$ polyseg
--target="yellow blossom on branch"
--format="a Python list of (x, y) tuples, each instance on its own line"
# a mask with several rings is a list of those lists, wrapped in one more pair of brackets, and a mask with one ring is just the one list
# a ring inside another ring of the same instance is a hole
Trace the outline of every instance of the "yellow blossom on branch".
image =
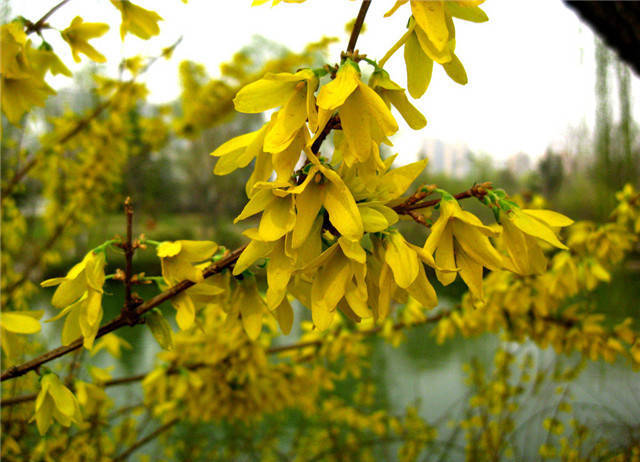
[(108, 24), (100, 23), (85, 23), (81, 17), (76, 16), (68, 27), (61, 32), (62, 37), (70, 46), (74, 60), (77, 62), (81, 61), (79, 54), (83, 53), (90, 59), (97, 62), (106, 62), (106, 58), (87, 42), (91, 39), (99, 37), (105, 34), (109, 28)]
[(61, 383), (56, 374), (48, 373), (42, 377), (40, 387), (41, 387), (35, 402), (35, 414), (31, 420), (36, 420), (37, 426), (41, 435), (45, 434), (54, 419), (67, 428), (73, 423), (80, 423), (82, 418), (78, 401), (71, 391)]
[[(475, 215), (461, 209), (458, 203), (454, 198), (447, 194), (440, 203), (440, 215), (433, 226), (424, 246), (424, 251), (429, 254), (435, 253), (435, 262), (439, 267), (450, 271), (458, 268), (461, 277), (467, 285), (474, 296), (482, 299), (482, 288), (483, 266), (493, 270), (503, 268), (502, 257), (491, 244), (488, 237), (494, 237), (499, 234), (489, 227), (485, 226)], [(447, 285), (455, 280), (456, 273), (436, 270), (437, 277), (442, 284)]]
[(159, 34), (160, 29), (157, 23), (163, 19), (154, 11), (148, 10), (134, 4), (129, 1), (123, 0), (111, 0), (111, 3), (121, 12), (122, 20), (120, 31), (122, 41), (128, 32), (142, 39), (147, 39)]
[(319, 111), (319, 122), (318, 133), (323, 128), (335, 111), (337, 111), (348, 147), (344, 154), (344, 160), (347, 165), (351, 165), (357, 162), (367, 162), (372, 156), (372, 152), (382, 142), (390, 142), (386, 139), (398, 130), (398, 126), (383, 99), (370, 87), (361, 81), (358, 65), (348, 58), (337, 71), (335, 79), (320, 89), (317, 100)]

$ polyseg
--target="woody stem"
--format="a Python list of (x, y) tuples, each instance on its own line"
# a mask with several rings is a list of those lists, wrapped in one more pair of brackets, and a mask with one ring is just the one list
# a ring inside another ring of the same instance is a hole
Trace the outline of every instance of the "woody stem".
[(357, 17), (353, 27), (347, 49), (347, 53), (354, 53), (356, 43), (361, 31), (368, 10), (372, 0), (363, 0)]

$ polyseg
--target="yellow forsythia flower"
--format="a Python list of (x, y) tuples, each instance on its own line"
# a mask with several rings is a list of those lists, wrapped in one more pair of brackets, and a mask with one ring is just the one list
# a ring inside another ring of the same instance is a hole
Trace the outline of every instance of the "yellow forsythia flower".
[[(497, 235), (496, 231), (485, 225), (474, 215), (461, 209), (457, 201), (450, 196), (444, 197), (440, 204), (440, 214), (429, 235), (424, 245), (425, 252), (429, 254), (435, 253), (435, 263), (439, 267), (450, 271), (459, 268), (460, 275), (474, 296), (482, 299), (482, 289), (483, 267), (495, 270), (503, 267), (502, 257), (490, 243), (488, 237)], [(447, 285), (454, 281), (456, 276), (456, 272), (446, 272), (436, 268), (436, 275), (442, 284)]]
[(70, 26), (61, 32), (62, 38), (70, 45), (73, 57), (76, 62), (82, 61), (78, 53), (83, 53), (89, 58), (97, 62), (106, 62), (106, 58), (89, 44), (88, 40), (104, 35), (109, 30), (109, 25), (102, 23), (84, 23), (82, 17), (76, 16), (73, 20)]
[(417, 130), (424, 128), (427, 122), (423, 114), (410, 103), (403, 88), (391, 80), (387, 72), (381, 69), (374, 72), (369, 82), (370, 86), (379, 93), (387, 105), (393, 105), (400, 113), (407, 123), (412, 129)]
[(318, 134), (327, 123), (334, 111), (338, 112), (340, 118), (342, 130), (348, 143), (348, 149), (344, 154), (344, 161), (349, 166), (357, 162), (365, 162), (369, 160), (375, 146), (379, 145), (398, 130), (398, 125), (382, 98), (371, 88), (361, 81), (357, 64), (347, 58), (339, 69), (334, 80), (321, 88), (318, 94), (317, 102), (320, 109), (318, 117), (319, 121)]
[(263, 78), (243, 87), (234, 98), (234, 104), (237, 111), (247, 113), (259, 113), (277, 107), (283, 107), (278, 112), (275, 121), (270, 127), (264, 141), (264, 151), (273, 153), (282, 152), (289, 146), (308, 118), (312, 131), (317, 123), (317, 114), (315, 98), (314, 94), (318, 86), (318, 78), (312, 70), (304, 69), (292, 74), (288, 73), (266, 74)]
[(131, 349), (132, 347), (128, 342), (117, 335), (113, 333), (109, 333), (109, 334), (102, 336), (98, 342), (96, 343), (95, 347), (91, 352), (91, 356), (93, 356), (103, 349), (106, 349), (110, 354), (116, 358), (120, 358), (121, 354), (121, 349)]
[(189, 280), (196, 283), (200, 283), (184, 292), (179, 294), (171, 300), (172, 304), (177, 311), (176, 318), (179, 327), (184, 330), (190, 328), (195, 321), (196, 307), (192, 296), (195, 291), (204, 291), (204, 295), (210, 292), (217, 295), (218, 290), (206, 291), (207, 285), (203, 286), (202, 267), (195, 266), (196, 263), (208, 260), (214, 255), (218, 248), (217, 243), (210, 241), (198, 241), (180, 240), (178, 241), (167, 241), (160, 244), (157, 249), (157, 254), (161, 259), (162, 274), (167, 284), (171, 287), (183, 280)]
[(510, 259), (507, 263), (507, 268), (521, 275), (540, 274), (546, 270), (547, 260), (537, 241), (542, 240), (558, 248), (566, 250), (566, 246), (559, 241), (551, 227), (563, 227), (571, 225), (574, 221), (563, 215), (549, 210), (527, 209), (514, 208), (500, 214), (503, 231), (502, 238)]
[[(23, 114), (27, 112), (34, 106), (43, 106), (47, 97), (56, 93), (44, 82), (44, 75), (47, 69), (42, 70), (42, 61), (34, 59), (36, 54), (41, 52), (33, 49), (25, 34), (21, 25), (17, 23), (4, 24), (0, 29), (0, 49), (2, 53), (0, 61), (0, 88), (2, 111), (12, 124), (18, 124)], [(49, 65), (53, 73), (59, 71), (61, 67)], [(54, 56), (53, 53), (41, 51)]]
[(63, 316), (67, 316), (62, 333), (62, 343), (67, 345), (80, 335), (84, 336), (84, 345), (86, 349), (91, 349), (103, 316), (102, 302), (103, 286), (105, 280), (104, 267), (106, 263), (104, 252), (95, 253), (91, 250), (82, 261), (74, 266), (64, 278), (55, 278), (41, 282), (42, 287), (58, 286), (52, 298), (52, 304), (58, 308), (64, 308), (62, 312), (47, 322), (55, 321)]
[(55, 374), (50, 373), (43, 376), (41, 380), (41, 388), (35, 402), (35, 414), (31, 421), (36, 420), (37, 426), (41, 435), (45, 435), (54, 417), (62, 426), (69, 427), (72, 422), (79, 423), (82, 419), (79, 405), (77, 399), (69, 389), (63, 385)]
[(202, 274), (202, 270), (193, 265), (196, 263), (202, 262), (211, 258), (218, 249), (218, 245), (212, 241), (199, 241), (180, 240), (176, 241), (166, 241), (161, 243), (157, 249), (157, 255), (161, 258), (162, 272), (163, 277), (169, 285), (173, 285), (185, 279), (194, 282), (201, 282), (203, 279)]
[(111, 0), (111, 3), (121, 12), (122, 20), (120, 31), (122, 41), (127, 33), (131, 33), (145, 40), (159, 34), (160, 29), (157, 23), (163, 19), (154, 11), (148, 10), (134, 4), (129, 1), (123, 0)]

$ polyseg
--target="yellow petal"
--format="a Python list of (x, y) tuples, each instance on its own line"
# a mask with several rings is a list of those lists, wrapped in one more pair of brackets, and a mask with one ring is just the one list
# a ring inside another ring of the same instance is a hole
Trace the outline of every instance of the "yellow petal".
[(542, 222), (518, 210), (514, 210), (510, 215), (509, 219), (511, 219), (514, 225), (525, 233), (540, 239), (554, 246), (564, 250), (568, 249), (565, 245), (560, 242), (554, 232)]
[(317, 103), (320, 108), (327, 110), (334, 110), (343, 104), (346, 100), (356, 89), (360, 80), (360, 76), (358, 71), (355, 66), (347, 62), (341, 66), (336, 75), (335, 79), (322, 87), (318, 94)]
[(488, 21), (488, 17), (484, 11), (475, 5), (467, 5), (459, 2), (448, 1), (444, 3), (449, 14), (454, 17), (473, 22), (479, 23)]
[(440, 64), (443, 64), (451, 61), (452, 57), (451, 49), (446, 45), (442, 49), (438, 49), (423, 30), (417, 25), (414, 30), (420, 46), (425, 54), (432, 60)]
[(381, 270), (380, 272), (378, 285), (379, 289), (377, 306), (377, 310), (373, 313), (377, 321), (386, 319), (390, 311), (391, 303), (391, 299), (396, 288), (394, 281), (394, 277), (390, 268), (387, 264), (382, 264)]
[(294, 316), (293, 310), (289, 302), (285, 296), (282, 301), (278, 307), (274, 311), (274, 315), (278, 323), (283, 334), (288, 335), (290, 332), (293, 324)]
[(296, 216), (293, 198), (289, 196), (284, 198), (279, 198), (269, 204), (265, 209), (261, 218), (259, 226), (259, 233), (262, 240), (267, 241), (273, 241), (280, 238), (293, 229), (295, 225)]
[(388, 202), (399, 197), (406, 192), (411, 185), (419, 176), (424, 170), (427, 164), (428, 160), (426, 159), (421, 161), (416, 162), (397, 168), (391, 170), (384, 174), (380, 180), (380, 184), (377, 188), (377, 192), (376, 196), (380, 201)]
[(364, 204), (358, 204), (358, 208), (360, 213), (363, 224), (364, 231), (371, 233), (383, 231), (389, 227), (389, 224), (384, 215), (380, 212), (371, 207), (367, 206)]
[(477, 262), (490, 269), (495, 270), (502, 268), (502, 257), (491, 244), (486, 236), (480, 232), (477, 228), (459, 220), (453, 220), (453, 233), (456, 239), (467, 255), (472, 258)]
[[(372, 88), (363, 83), (359, 83), (358, 92), (362, 95), (362, 99), (368, 112), (380, 131), (386, 136), (392, 136), (398, 129), (398, 125), (386, 104), (379, 94), (375, 92)], [(375, 141), (385, 141), (381, 136), (380, 140), (376, 139)]]
[[(437, 246), (439, 246), (443, 235), (445, 231), (450, 225), (450, 219), (453, 213), (453, 209), (446, 203), (450, 201), (441, 201), (440, 214), (435, 224), (431, 227), (431, 231), (423, 247), (424, 250), (429, 254), (433, 254)], [(448, 268), (452, 268), (456, 265), (448, 266)]]
[(564, 227), (572, 225), (574, 222), (573, 220), (561, 214), (550, 210), (532, 209), (522, 209), (522, 213), (526, 214), (552, 227)]
[(426, 34), (437, 50), (441, 50), (447, 47), (449, 39), (449, 31), (446, 24), (444, 6), (444, 2), (438, 0), (426, 1), (420, 1), (412, 0), (411, 5), (412, 13), (418, 25)]
[(416, 252), (407, 245), (400, 233), (396, 232), (392, 232), (389, 237), (385, 240), (385, 252), (384, 257), (386, 262), (392, 270), (394, 278), (398, 286), (405, 289), (415, 280), (419, 272), (419, 262)]
[(284, 243), (284, 239), (280, 239), (273, 248), (267, 266), (267, 291), (266, 295), (267, 305), (268, 309), (274, 309), (280, 305), (286, 294), (287, 286), (291, 277), (294, 267), (294, 261), (285, 254)]
[(396, 10), (401, 6), (407, 3), (410, 0), (396, 0), (396, 1), (392, 8), (384, 14), (384, 17), (388, 17), (395, 13)]
[[(453, 237), (452, 226), (446, 226), (443, 231), (435, 254), (435, 262), (438, 267), (449, 269), (456, 268), (456, 261), (454, 257), (453, 246)], [(436, 270), (436, 274), (439, 281), (445, 286), (451, 283), (456, 279), (456, 272), (445, 272)]]
[(259, 294), (254, 279), (250, 282), (244, 281), (242, 285), (241, 295), (238, 297), (243, 328), (251, 340), (256, 340), (262, 329), (262, 319), (264, 308), (264, 302), (262, 298)]
[(119, 0), (111, 0), (111, 3), (120, 10), (122, 17), (122, 22), (120, 30), (121, 39), (124, 40), (125, 35), (128, 33), (135, 35), (142, 39), (146, 40), (160, 33), (160, 29), (157, 23), (163, 19), (154, 11), (145, 9), (134, 4), (129, 1)]
[(305, 123), (307, 117), (306, 110), (306, 93), (303, 85), (302, 87), (294, 91), (293, 95), (286, 104), (277, 114), (276, 121), (266, 135), (264, 143), (264, 151), (274, 153), (281, 152), (289, 146), (300, 130)]
[(272, 250), (276, 242), (265, 242), (252, 240), (241, 254), (234, 266), (233, 275), (236, 276), (240, 274), (252, 265), (258, 259), (267, 257)]
[(428, 309), (436, 306), (438, 302), (436, 293), (433, 287), (426, 277), (426, 273), (422, 264), (419, 264), (419, 272), (416, 278), (407, 289), (407, 292), (423, 306), (423, 307)]
[(328, 328), (331, 322), (336, 306), (345, 293), (347, 284), (353, 274), (350, 265), (349, 260), (344, 257), (341, 252), (335, 252), (326, 262), (316, 275), (313, 283), (311, 292), (312, 314), (313, 322), (319, 330), (324, 330)]
[(422, 113), (410, 103), (404, 91), (391, 91), (387, 92), (387, 96), (392, 105), (398, 110), (411, 129), (418, 130), (424, 128), (427, 123), (426, 119)]
[(483, 298), (482, 287), (483, 272), (482, 265), (478, 263), (472, 258), (467, 255), (464, 250), (456, 246), (456, 262), (460, 269), (460, 275), (474, 297), (481, 299)]
[(176, 316), (176, 321), (180, 330), (186, 330), (192, 327), (195, 321), (196, 309), (192, 299), (186, 293), (181, 293), (172, 299), (172, 303), (177, 311)]
[(270, 189), (263, 189), (257, 191), (250, 199), (241, 212), (234, 220), (234, 224), (256, 214), (261, 212), (277, 199)]
[(373, 315), (367, 304), (367, 296), (366, 285), (363, 287), (354, 283), (352, 280), (348, 282), (345, 292), (345, 299), (352, 310), (359, 318), (371, 318)]
[[(310, 181), (304, 191), (295, 198), (297, 213), (295, 226), (293, 230), (292, 243), (292, 247), (296, 249), (302, 246), (307, 238), (310, 232), (322, 205), (324, 189), (315, 183), (315, 181)], [(315, 175), (310, 172), (310, 176)], [(314, 178), (307, 178), (312, 180)]]
[(334, 227), (344, 236), (352, 240), (360, 240), (364, 232), (361, 218), (356, 204), (350, 191), (336, 172), (327, 169), (323, 172), (329, 181), (324, 184), (325, 193), (323, 200), (323, 204), (329, 215), (330, 220)]
[(356, 240), (351, 240), (343, 236), (338, 239), (338, 243), (342, 251), (345, 256), (350, 259), (361, 264), (366, 264), (366, 253), (360, 244), (360, 242)]
[(239, 154), (242, 150), (246, 149), (252, 142), (260, 132), (262, 130), (258, 130), (253, 132), (244, 134), (233, 138), (230, 140), (224, 143), (214, 150), (210, 155), (219, 157), (229, 155), (235, 155)]
[(453, 52), (451, 61), (443, 64), (443, 66), (448, 76), (457, 83), (462, 85), (466, 85), (468, 83), (468, 79), (465, 68), (457, 56)]
[(192, 263), (201, 261), (208, 260), (215, 254), (218, 248), (217, 242), (209, 241), (202, 241), (182, 240), (180, 241), (181, 247), (180, 257)]
[(404, 57), (406, 65), (407, 79), (407, 88), (410, 94), (414, 98), (420, 98), (426, 92), (431, 80), (433, 69), (433, 60), (426, 55), (422, 48), (415, 32), (408, 37), (404, 50)]
[(370, 157), (372, 140), (371, 129), (371, 120), (369, 112), (365, 109), (367, 104), (360, 91), (355, 91), (340, 108), (339, 112), (342, 130), (347, 141), (352, 154), (358, 161), (363, 162), (367, 161)]
[(166, 241), (157, 246), (156, 252), (158, 257), (162, 258), (171, 257), (175, 256), (179, 254), (182, 248), (181, 241)]
[(8, 331), (23, 334), (31, 334), (39, 332), (41, 328), (39, 321), (33, 317), (25, 314), (22, 312), (16, 312), (4, 311), (0, 316), (0, 326)]
[(72, 392), (62, 384), (54, 374), (49, 374), (56, 378), (51, 381), (49, 389), (49, 394), (53, 398), (56, 408), (63, 414), (69, 417), (73, 416), (75, 412), (75, 405), (76, 399)]
[(234, 99), (234, 104), (235, 108), (238, 112), (249, 113), (259, 113), (277, 107), (281, 106), (289, 100), (297, 84), (297, 79), (290, 80), (293, 74), (284, 73), (282, 74), (266, 74), (264, 78), (247, 85), (240, 90), (236, 95)]

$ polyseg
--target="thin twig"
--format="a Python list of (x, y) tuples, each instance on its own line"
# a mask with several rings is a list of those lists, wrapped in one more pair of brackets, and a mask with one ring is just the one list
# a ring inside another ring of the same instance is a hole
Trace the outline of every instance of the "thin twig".
[(63, 0), (53, 7), (35, 23), (29, 24), (25, 31), (26, 34), (29, 34), (33, 32), (39, 32), (45, 25), (45, 23), (52, 14), (71, 0)]
[(180, 418), (175, 418), (161, 426), (153, 432), (137, 441), (133, 444), (126, 450), (122, 453), (113, 459), (114, 462), (120, 462), (125, 460), (134, 452), (141, 447), (159, 436), (173, 427), (177, 423), (179, 422)]
[(126, 217), (126, 240), (122, 245), (125, 256), (125, 275), (124, 279), (125, 291), (125, 301), (123, 306), (123, 310), (129, 312), (135, 309), (135, 305), (132, 296), (131, 289), (132, 267), (132, 261), (134, 252), (134, 248), (132, 239), (133, 215), (133, 205), (130, 197), (126, 197), (124, 204), (124, 209)]
[(368, 10), (372, 0), (363, 0), (351, 33), (351, 34), (347, 48), (347, 54), (352, 54), (355, 50), (355, 46), (361, 31)]

